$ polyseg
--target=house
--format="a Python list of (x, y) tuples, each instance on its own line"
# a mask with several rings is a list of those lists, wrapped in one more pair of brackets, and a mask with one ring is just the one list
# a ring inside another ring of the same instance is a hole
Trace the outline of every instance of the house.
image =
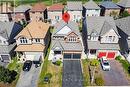
[(121, 53), (126, 57), (129, 62), (130, 62), (130, 16), (128, 17), (127, 17), (115, 20), (118, 30), (119, 34), (120, 34), (121, 38), (119, 41), (120, 46), (121, 50)]
[(120, 48), (118, 42), (118, 41), (120, 37), (120, 35), (119, 35), (113, 18), (111, 17), (87, 17), (86, 20), (87, 23), (83, 25), (87, 27), (83, 29), (83, 35), (84, 43), (85, 51), (89, 59), (90, 58), (100, 58), (105, 57), (109, 59), (114, 59), (118, 54), (119, 56), (119, 52)]
[(1, 22), (0, 20), (0, 60), (3, 62), (11, 62), (11, 57), (15, 56), (15, 54), (14, 50), (16, 46), (15, 40), (14, 37), (22, 30), (22, 26), (17, 23), (13, 22)]
[(130, 14), (130, 0), (121, 0), (116, 4), (121, 7), (121, 12), (123, 12), (125, 10), (129, 12)]
[(120, 11), (120, 7), (116, 5), (116, 4), (111, 1), (104, 1), (100, 4), (101, 10), (101, 16), (110, 16), (117, 17), (119, 15)]
[(78, 1), (68, 1), (67, 4), (66, 8), (68, 13), (70, 14), (70, 19), (71, 21), (80, 22), (80, 21), (82, 18), (82, 11), (83, 9), (82, 2)]
[(81, 36), (79, 32), (79, 29), (77, 23), (76, 23), (72, 21), (70, 21), (67, 23), (62, 20), (57, 24), (56, 24), (54, 28), (54, 32), (52, 34), (52, 45), (50, 53), (49, 60), (58, 59), (81, 59), (82, 57), (82, 49), (83, 51), (81, 40)]
[(100, 16), (100, 12), (101, 8), (92, 0), (89, 1), (84, 4), (84, 13), (86, 13), (85, 17), (86, 15), (86, 17), (89, 16)]
[(37, 3), (33, 5), (31, 10), (29, 12), (30, 16), (30, 20), (33, 21), (37, 21), (42, 20), (42, 21), (47, 19), (47, 10), (46, 6), (42, 3)]
[(2, 22), (8, 21), (6, 22), (12, 21), (13, 7), (12, 8), (11, 3), (5, 2), (1, 2), (3, 3), (0, 3), (1, 4), (0, 7), (0, 21), (4, 21)]
[(64, 10), (64, 6), (61, 4), (54, 4), (48, 8), (48, 19), (52, 25), (54, 25), (62, 19), (62, 17)]
[(39, 61), (43, 59), (48, 45), (50, 34), (49, 31), (49, 24), (47, 23), (45, 23), (41, 21), (35, 22), (37, 21), (33, 21), (29, 23), (15, 38), (16, 39), (17, 47), (15, 50), (17, 53), (18, 60), (21, 62), (25, 62), (27, 60), (35, 61)]
[(29, 15), (29, 11), (31, 8), (31, 6), (27, 5), (19, 5), (19, 6), (15, 8), (15, 14), (13, 15), (13, 19), (15, 22), (19, 22), (23, 23), (24, 22), (28, 22), (30, 19)]

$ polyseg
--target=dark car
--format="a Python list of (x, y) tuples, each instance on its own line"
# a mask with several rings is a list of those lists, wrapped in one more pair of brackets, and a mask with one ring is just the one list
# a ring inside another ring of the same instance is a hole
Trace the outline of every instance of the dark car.
[(25, 62), (23, 66), (23, 71), (29, 71), (32, 65), (32, 61), (25, 61)]

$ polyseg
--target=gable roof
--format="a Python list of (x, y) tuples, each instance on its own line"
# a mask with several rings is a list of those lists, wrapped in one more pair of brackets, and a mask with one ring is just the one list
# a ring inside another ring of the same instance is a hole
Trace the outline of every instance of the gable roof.
[(37, 21), (33, 21), (27, 25), (16, 37), (17, 38), (21, 36), (24, 36), (28, 38), (44, 38), (49, 28), (49, 24), (47, 23), (41, 22), (43, 21), (35, 22)]
[(15, 8), (15, 12), (25, 12), (30, 9), (31, 9), (31, 6), (29, 5), (19, 5), (19, 6)]
[(107, 9), (112, 9), (110, 8), (115, 9), (120, 9), (120, 7), (116, 5), (116, 4), (111, 1), (104, 1), (99, 5), (102, 6)]
[(130, 36), (130, 16), (128, 17), (127, 17), (115, 20), (117, 27), (119, 28), (128, 35)]
[(62, 11), (64, 7), (62, 4), (54, 4), (48, 8), (48, 11)]
[(130, 7), (130, 0), (121, 0), (116, 4), (123, 7), (127, 7), (125, 8)]
[(92, 0), (89, 1), (84, 4), (84, 7), (87, 9), (100, 9), (100, 7)]
[(116, 32), (116, 34), (119, 36), (116, 26), (114, 19), (111, 17), (88, 17), (86, 18), (87, 26), (87, 31), (88, 35), (91, 35), (93, 31), (96, 31), (99, 36), (101, 36), (108, 32), (111, 28), (112, 29)]
[[(62, 20), (60, 22), (55, 25), (55, 29), (54, 30), (53, 35), (58, 35), (57, 32), (64, 28), (66, 26), (72, 30), (72, 31), (78, 35), (80, 35), (78, 26), (75, 22), (71, 21), (70, 21), (67, 23)], [(68, 33), (69, 35), (69, 32)], [(64, 35), (64, 34), (63, 33), (63, 35)]]
[(46, 8), (45, 4), (41, 3), (35, 3), (37, 4), (33, 5), (32, 9), (30, 10), (31, 12), (35, 11), (36, 12), (40, 11), (44, 11)]
[(80, 11), (78, 10), (83, 10), (82, 3), (81, 1), (67, 1), (67, 7), (66, 5), (68, 11), (69, 10), (75, 10)]

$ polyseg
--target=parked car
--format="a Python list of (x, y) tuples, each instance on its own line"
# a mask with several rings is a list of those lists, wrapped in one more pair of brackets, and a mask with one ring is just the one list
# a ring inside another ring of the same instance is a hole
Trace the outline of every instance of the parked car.
[(109, 72), (110, 68), (110, 64), (108, 60), (104, 57), (100, 59), (101, 64), (102, 68), (102, 69), (106, 71), (107, 69)]
[(32, 65), (32, 61), (25, 61), (24, 65), (23, 66), (23, 71), (29, 71), (30, 70)]
[(33, 63), (34, 63), (36, 68), (41, 66), (42, 61), (33, 61)]

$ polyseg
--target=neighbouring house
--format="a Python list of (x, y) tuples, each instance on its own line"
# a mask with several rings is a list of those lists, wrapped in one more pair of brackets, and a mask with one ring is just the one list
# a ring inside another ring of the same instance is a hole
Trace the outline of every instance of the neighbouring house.
[(15, 54), (14, 50), (16, 46), (16, 43), (14, 37), (22, 30), (22, 26), (20, 24), (13, 22), (1, 22), (0, 20), (0, 61), (5, 62), (11, 62), (11, 57), (15, 56)]
[(119, 41), (120, 46), (121, 50), (121, 53), (126, 57), (129, 62), (130, 62), (130, 16), (128, 17), (127, 17), (115, 20), (118, 30), (119, 34), (120, 34), (121, 38)]
[(70, 21), (67, 23), (62, 20), (57, 24), (56, 24), (54, 28), (54, 32), (52, 34), (52, 38), (51, 36), (52, 42), (51, 49), (49, 57), (49, 60), (58, 59), (81, 59), (82, 57), (83, 48), (82, 47), (81, 37), (77, 23), (76, 23), (72, 21)]
[(101, 16), (108, 16), (117, 17), (120, 13), (120, 7), (111, 1), (104, 1), (100, 4), (101, 10)]
[(64, 6), (61, 4), (54, 4), (48, 8), (48, 21), (50, 21), (51, 25), (54, 25), (62, 19), (62, 17), (64, 10)]
[(31, 10), (31, 6), (29, 5), (18, 5), (20, 6), (16, 7), (14, 11), (15, 11), (13, 16), (13, 20), (16, 22), (20, 22), (21, 23), (25, 22), (29, 22), (30, 18), (29, 13), (30, 8)]
[(33, 21), (41, 21), (42, 20), (43, 21), (47, 19), (47, 7), (42, 3), (37, 3), (33, 5), (31, 10), (29, 12), (30, 16), (30, 20)]
[(83, 9), (82, 2), (78, 1), (68, 1), (67, 4), (66, 8), (68, 13), (70, 14), (70, 19), (71, 21), (80, 22), (80, 21), (82, 18), (82, 11)]
[(0, 21), (7, 22), (12, 21), (13, 7), (12, 8), (11, 3), (6, 2), (2, 2), (1, 4), (0, 2)]
[[(84, 10), (83, 11), (85, 14), (82, 14), (87, 17), (87, 16), (100, 16), (100, 10), (102, 9), (92, 0), (89, 1), (84, 4)], [(85, 15), (86, 14), (86, 15)]]
[(120, 37), (120, 35), (119, 35), (113, 18), (111, 17), (87, 17), (86, 20), (86, 24), (82, 25), (87, 27), (83, 29), (83, 36), (85, 51), (89, 59), (90, 58), (100, 58), (105, 57), (109, 59), (114, 59), (117, 55), (121, 54), (119, 52), (120, 48), (118, 42), (118, 41)]
[(17, 53), (18, 60), (21, 62), (25, 62), (27, 60), (35, 61), (39, 61), (43, 59), (46, 52), (47, 47), (49, 43), (50, 34), (49, 30), (49, 26), (50, 27), (48, 23), (45, 23), (41, 21), (33, 21), (29, 23), (15, 38), (16, 39), (17, 47), (15, 50)]
[(121, 7), (121, 12), (125, 11), (124, 10), (129, 12), (130, 15), (130, 0), (121, 0), (116, 4)]

